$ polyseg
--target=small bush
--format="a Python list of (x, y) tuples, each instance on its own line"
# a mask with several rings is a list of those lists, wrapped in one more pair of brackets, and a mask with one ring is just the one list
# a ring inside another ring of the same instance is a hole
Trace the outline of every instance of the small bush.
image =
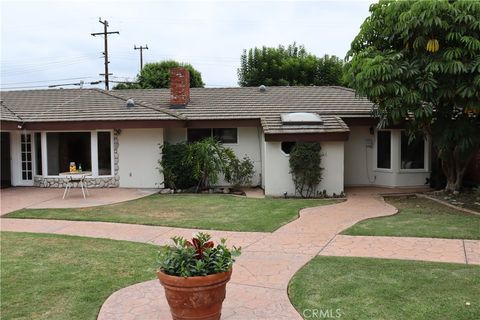
[(160, 147), (161, 149), (162, 158), (159, 162), (160, 166), (160, 170), (164, 176), (165, 187), (173, 189), (186, 189), (198, 185), (198, 180), (193, 177), (193, 166), (185, 161), (188, 151), (188, 145), (185, 143), (172, 144), (166, 143)]
[(323, 168), (321, 168), (321, 160), (322, 156), (320, 143), (316, 142), (297, 142), (291, 152), (289, 162), (292, 175), (296, 191), (304, 198), (315, 196), (318, 185), (322, 179), (322, 174)]
[(246, 154), (242, 160), (235, 158), (231, 159), (230, 166), (230, 176), (226, 180), (234, 186), (234, 187), (238, 187), (251, 185), (253, 176), (255, 172), (253, 162)]

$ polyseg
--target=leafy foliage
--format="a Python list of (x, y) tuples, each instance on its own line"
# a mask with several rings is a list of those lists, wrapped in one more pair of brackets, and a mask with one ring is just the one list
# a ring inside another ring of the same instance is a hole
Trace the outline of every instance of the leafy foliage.
[(173, 237), (172, 240), (174, 244), (161, 247), (157, 261), (159, 270), (169, 275), (185, 277), (199, 276), (203, 276), (225, 272), (231, 269), (236, 257), (240, 255), (241, 249), (234, 246), (232, 250), (226, 247), (226, 239), (221, 239), (221, 242), (215, 246), (209, 234), (199, 232), (190, 242), (182, 237)]
[(345, 81), (356, 90), (358, 94), (368, 97), (375, 105), (374, 114), (380, 117), (380, 127), (401, 123), (407, 119), (407, 128), (411, 136), (421, 133), (432, 136), (434, 148), (442, 162), (443, 170), (447, 178), (446, 190), (459, 190), (466, 167), (473, 153), (480, 146), (480, 125), (478, 116), (480, 112), (480, 2), (472, 1), (421, 1), (397, 1), (383, 0), (369, 7), (371, 14), (361, 26), (361, 31), (353, 41), (347, 57), (351, 59), (346, 66)]
[(172, 60), (163, 61), (154, 63), (147, 63), (137, 76), (137, 81), (134, 83), (130, 83), (120, 84), (114, 87), (114, 89), (141, 89), (164, 88), (168, 88), (170, 83), (170, 69), (177, 67), (184, 67), (190, 72), (190, 87), (204, 87), (204, 84), (202, 80), (201, 73), (195, 69), (190, 64), (182, 63)]
[(194, 186), (198, 184), (198, 180), (192, 176), (193, 167), (185, 162), (188, 152), (188, 145), (185, 143), (172, 144), (166, 143), (160, 147), (162, 156), (159, 162), (160, 166), (160, 170), (164, 176), (165, 187), (173, 189), (186, 189)]
[(305, 85), (341, 85), (343, 62), (338, 57), (325, 55), (324, 57), (319, 58), (312, 54), (307, 52), (303, 46), (298, 46), (294, 43), (285, 48), (284, 46), (255, 48), (244, 51), (241, 57), (241, 66), (238, 71), (239, 82), (240, 86), (257, 86), (262, 85), (273, 86), (292, 85), (290, 86)]
[(218, 182), (220, 174), (224, 174), (227, 181), (231, 178), (231, 170), (230, 164), (236, 157), (232, 149), (223, 146), (220, 142), (213, 138), (208, 138), (188, 145), (185, 161), (186, 165), (192, 168), (193, 178), (199, 181), (197, 188), (198, 189), (208, 188)]
[(238, 187), (250, 185), (252, 183), (252, 179), (255, 172), (253, 162), (246, 154), (242, 160), (240, 160), (236, 157), (230, 160), (230, 171), (231, 173), (227, 180), (230, 183), (235, 187)]
[(289, 163), (296, 191), (304, 198), (314, 196), (318, 186), (322, 179), (322, 169), (320, 165), (322, 156), (320, 143), (316, 142), (297, 142), (290, 153)]

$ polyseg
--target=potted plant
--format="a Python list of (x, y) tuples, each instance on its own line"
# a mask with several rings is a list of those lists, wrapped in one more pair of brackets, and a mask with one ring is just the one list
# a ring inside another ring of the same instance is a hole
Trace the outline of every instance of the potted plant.
[(191, 319), (213, 320), (220, 319), (222, 304), (225, 297), (227, 283), (230, 279), (235, 258), (240, 255), (241, 248), (228, 249), (224, 238), (215, 246), (209, 234), (199, 233), (190, 242), (182, 237), (172, 237), (173, 245), (162, 246), (159, 252), (157, 275), (165, 290), (165, 294), (174, 320)]

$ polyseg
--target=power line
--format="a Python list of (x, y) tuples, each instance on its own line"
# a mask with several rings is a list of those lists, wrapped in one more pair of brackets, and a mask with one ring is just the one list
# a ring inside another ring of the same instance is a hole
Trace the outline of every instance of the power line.
[(93, 78), (97, 78), (94, 76), (85, 76), (83, 77), (70, 78), (56, 79), (44, 80), (34, 81), (22, 82), (4, 83), (0, 83), (2, 85), (10, 85), (25, 84), (38, 83), (49, 82), (58, 81), (77, 80)]
[(105, 78), (105, 89), (109, 91), (109, 78), (108, 63), (109, 65), (108, 56), (108, 35), (111, 34), (119, 34), (119, 32), (118, 31), (108, 32), (108, 27), (109, 25), (107, 20), (102, 21), (99, 17), (99, 21), (104, 27), (104, 31), (99, 33), (94, 33), (90, 34), (93, 36), (102, 35), (104, 36), (104, 53), (105, 63), (104, 61), (105, 66), (105, 70), (104, 74)]

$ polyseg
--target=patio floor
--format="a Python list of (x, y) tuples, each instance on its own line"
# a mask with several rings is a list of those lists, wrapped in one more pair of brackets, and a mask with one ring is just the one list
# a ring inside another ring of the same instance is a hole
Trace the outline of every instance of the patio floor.
[(12, 187), (0, 190), (1, 203), (0, 206), (0, 215), (25, 208), (70, 208), (87, 207), (111, 204), (135, 199), (150, 195), (158, 191), (154, 189), (115, 188), (107, 188), (89, 189), (89, 196), (84, 200), (81, 189), (73, 188), (66, 199), (62, 199), (64, 190), (63, 188), (48, 188), (26, 187)]

